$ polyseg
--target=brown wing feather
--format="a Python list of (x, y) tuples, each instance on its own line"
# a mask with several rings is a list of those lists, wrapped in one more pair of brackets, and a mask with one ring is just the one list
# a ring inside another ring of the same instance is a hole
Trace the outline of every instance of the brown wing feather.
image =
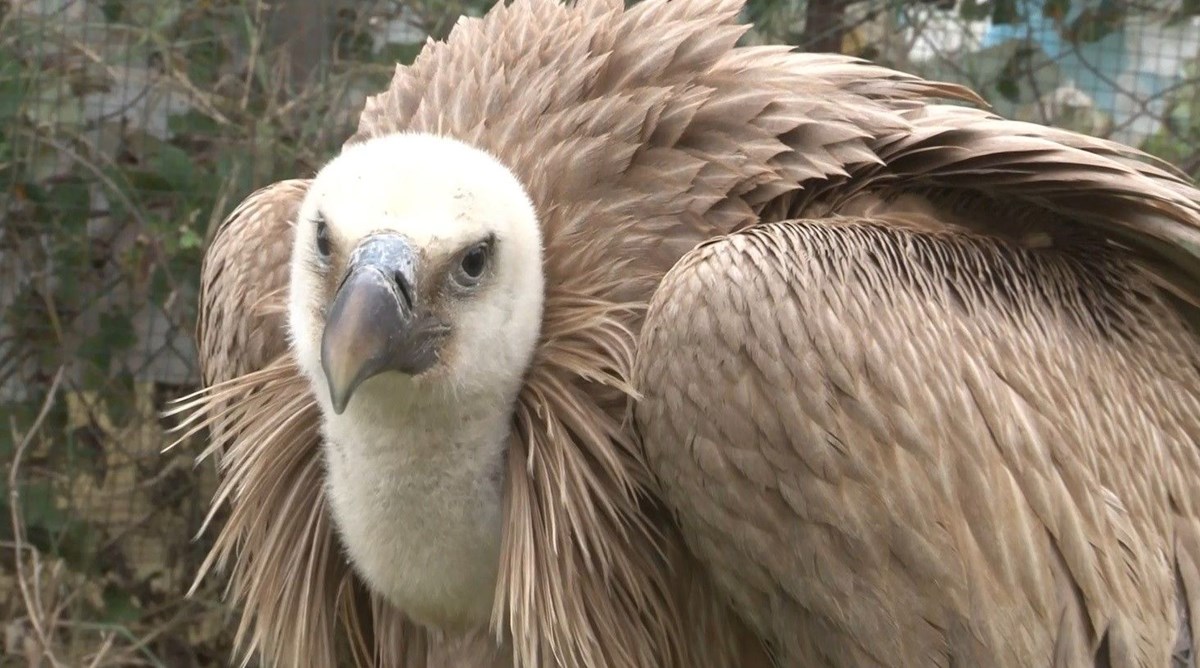
[(217, 229), (206, 251), (201, 272), (197, 338), (200, 350), (200, 366), (205, 385), (213, 385), (263, 368), (287, 350), (284, 310), (295, 216), (308, 186), (308, 180), (294, 179), (275, 183), (255, 191), (236, 207)]
[(786, 665), (877, 666), (889, 665), (1166, 666), (1198, 601), (1195, 571), (1200, 490), (1200, 344), (1126, 250), (1101, 244), (1030, 248), (1011, 241), (954, 229), (932, 218), (914, 225), (882, 213), (871, 219), (840, 218), (767, 224), (705, 245), (681, 261), (665, 278), (650, 307), (642, 333), (635, 378), (644, 398), (635, 408), (647, 455), (692, 547), (752, 626), (774, 645)]
[[(911, 132), (883, 138), (875, 149), (886, 164), (879, 178), (894, 178), (896, 188), (932, 187), (955, 192), (974, 190), (1000, 202), (1036, 203), (1039, 208), (1069, 217), (1071, 223), (1063, 232), (1074, 235), (1079, 227), (1090, 228), (1104, 237), (1138, 250), (1140, 263), (1176, 290), (1176, 294), (1195, 303), (1200, 297), (1200, 194), (1188, 179), (1141, 152), (1109, 141), (1037, 125), (1007, 120), (970, 108), (932, 105), (903, 115), (914, 124)], [(984, 226), (991, 230), (1004, 228), (991, 224), (995, 217), (984, 217)]]

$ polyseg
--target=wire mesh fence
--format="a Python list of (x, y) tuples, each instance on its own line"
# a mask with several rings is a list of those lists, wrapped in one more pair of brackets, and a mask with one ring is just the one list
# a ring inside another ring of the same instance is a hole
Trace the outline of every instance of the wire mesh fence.
[[(252, 188), (280, 178), (311, 174), (351, 132), (364, 97), (386, 85), (395, 62), (411, 62), (426, 37), (444, 37), (459, 15), (485, 12), (485, 0), (202, 0), (0, 0), (0, 417), (0, 455), (9, 465), (0, 489), (0, 607), (4, 615), (4, 665), (227, 665), (232, 640), (218, 582), (204, 583), (192, 598), (183, 597), (208, 545), (199, 531), (216, 479), (209, 465), (194, 466), (199, 443), (164, 454), (170, 424), (158, 416), (166, 401), (195, 388), (198, 378), (192, 337), (199, 266), (206, 240), (220, 219)], [(1200, 57), (1200, 7), (1194, 2), (1092, 0), (752, 1), (745, 11), (756, 27), (744, 40), (855, 54), (930, 77), (971, 84), (1003, 114), (1117, 139), (1160, 155), (1193, 174), (1200, 172)]]

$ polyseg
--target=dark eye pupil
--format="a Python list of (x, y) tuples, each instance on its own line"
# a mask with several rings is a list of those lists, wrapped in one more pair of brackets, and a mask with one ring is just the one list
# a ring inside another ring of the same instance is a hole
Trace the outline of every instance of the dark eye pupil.
[(318, 252), (323, 256), (328, 256), (331, 251), (331, 246), (328, 234), (327, 224), (323, 221), (318, 221), (316, 235), (316, 244)]
[(481, 247), (470, 250), (463, 258), (461, 265), (463, 273), (470, 278), (477, 278), (481, 276), (485, 267), (486, 261), (486, 251)]

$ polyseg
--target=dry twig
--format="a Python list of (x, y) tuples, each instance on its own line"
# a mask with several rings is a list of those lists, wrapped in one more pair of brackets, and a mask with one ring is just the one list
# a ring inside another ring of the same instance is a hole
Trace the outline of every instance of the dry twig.
[[(19, 469), (24, 454), (39, 431), (53, 405), (66, 368), (59, 366), (39, 412), (24, 436), (18, 439), (15, 419), (9, 419), (16, 446), (8, 477), (10, 510), (14, 543), (13, 549), (17, 574), (17, 582), (28, 617), (43, 657), (56, 667), (62, 665), (54, 654), (40, 595), (40, 587), (32, 587), (25, 566), (26, 558), (25, 535), (20, 502)], [(36, 550), (29, 549), (35, 578), (40, 575), (42, 565)]]

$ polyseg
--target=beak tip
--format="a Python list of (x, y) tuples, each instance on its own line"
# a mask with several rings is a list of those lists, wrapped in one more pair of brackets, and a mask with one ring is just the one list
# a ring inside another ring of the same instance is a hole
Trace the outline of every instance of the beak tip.
[[(327, 365), (323, 362), (322, 367), (329, 399), (333, 410), (336, 415), (340, 415), (344, 412), (349, 400), (351, 394), (345, 387), (339, 388), (339, 383), (336, 382)], [(326, 354), (323, 354), (323, 360), (328, 358)], [(322, 353), (328, 353), (324, 349)]]
[(341, 416), (344, 412), (348, 402), (344, 399), (337, 397), (331, 397), (332, 408), (335, 414)]
[(333, 411), (337, 415), (343, 414), (350, 399), (352, 394), (347, 388), (340, 388), (340, 392), (336, 383), (332, 380), (327, 371), (326, 376), (326, 380), (328, 384), (328, 394)]

